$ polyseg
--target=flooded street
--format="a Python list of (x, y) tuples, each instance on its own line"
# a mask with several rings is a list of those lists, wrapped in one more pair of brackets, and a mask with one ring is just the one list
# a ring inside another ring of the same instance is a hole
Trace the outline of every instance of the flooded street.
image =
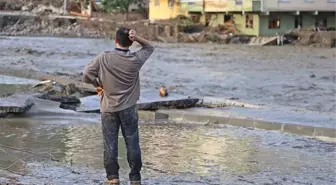
[[(284, 135), (279, 133), (260, 131), (231, 127), (218, 127), (190, 124), (159, 123), (153, 124), (142, 122), (140, 127), (141, 143), (143, 154), (143, 170), (144, 184), (179, 184), (183, 185), (202, 184), (317, 184), (336, 184), (336, 179), (334, 175), (335, 157), (335, 144), (291, 135)], [(71, 119), (56, 120), (36, 117), (31, 119), (0, 120), (0, 168), (9, 170), (16, 174), (27, 174), (23, 176), (18, 175), (15, 179), (24, 184), (101, 184), (104, 177), (102, 162), (102, 144), (101, 127), (99, 121), (87, 121)], [(126, 157), (126, 150), (120, 134), (119, 141), (119, 160), (121, 168), (120, 172), (123, 184), (127, 184), (128, 166)], [(7, 172), (0, 170), (0, 182), (5, 181)]]
[[(335, 97), (336, 75), (335, 48), (316, 48), (288, 46), (284, 47), (258, 47), (242, 45), (190, 44), (170, 44), (156, 43), (157, 48), (150, 59), (144, 66), (141, 72), (141, 84), (143, 89), (156, 91), (162, 85), (175, 88), (176, 92), (184, 95), (201, 97), (206, 96), (212, 96), (232, 99), (273, 108), (297, 109), (331, 113), (336, 112), (336, 101)], [(2, 57), (0, 64), (4, 67), (16, 68), (54, 73), (61, 75), (67, 75), (80, 80), (83, 68), (100, 52), (115, 48), (110, 40), (96, 39), (55, 38), (47, 37), (5, 37), (0, 40), (0, 53)]]

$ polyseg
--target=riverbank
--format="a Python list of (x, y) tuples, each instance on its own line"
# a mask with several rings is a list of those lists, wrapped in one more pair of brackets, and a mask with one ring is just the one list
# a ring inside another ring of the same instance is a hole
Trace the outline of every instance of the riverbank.
[[(88, 18), (50, 14), (42, 15), (30, 12), (23, 12), (19, 11), (9, 12), (0, 11), (0, 36), (51, 36), (77, 38), (114, 38), (115, 30), (120, 27), (136, 28), (137, 32), (146, 39), (154, 41), (158, 41), (168, 43), (208, 43), (231, 44), (246, 44), (255, 46), (268, 45), (274, 45), (281, 44), (280, 37), (258, 37), (251, 35), (244, 35), (230, 31), (234, 25), (221, 25), (217, 27), (208, 27), (190, 22), (187, 18), (177, 18), (173, 20), (160, 21), (153, 23), (147, 20), (123, 21), (111, 19), (107, 19), (107, 15), (103, 18), (98, 17)], [(335, 47), (336, 41), (336, 31), (327, 31), (317, 32), (314, 30), (305, 29), (307, 30), (295, 30), (284, 35), (284, 44), (291, 45), (318, 47), (324, 47), (326, 48)]]

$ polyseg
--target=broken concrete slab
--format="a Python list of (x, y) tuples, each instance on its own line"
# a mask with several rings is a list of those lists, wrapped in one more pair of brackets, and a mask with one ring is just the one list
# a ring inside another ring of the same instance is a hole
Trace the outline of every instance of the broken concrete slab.
[[(195, 106), (199, 100), (199, 99), (195, 98), (191, 98), (186, 96), (170, 93), (168, 97), (161, 97), (160, 98), (159, 93), (147, 92), (143, 92), (141, 95), (140, 99), (137, 104), (139, 110), (157, 110), (163, 108), (175, 108), (179, 109), (184, 108), (190, 108)], [(80, 106), (75, 108), (74, 110), (81, 112), (100, 112), (100, 97), (96, 96), (91, 96), (85, 97), (80, 99), (81, 103), (81, 105)]]
[(176, 109), (189, 108), (193, 107), (198, 103), (199, 99), (195, 98), (191, 98), (187, 96), (181, 95), (174, 93), (169, 93), (169, 96), (165, 97), (160, 97), (159, 93), (149, 92), (143, 92), (137, 104), (139, 110), (157, 110), (163, 108), (167, 108), (171, 109), (176, 108)]
[(226, 98), (216, 97), (210, 97), (204, 96), (200, 103), (202, 106), (214, 108), (223, 107), (242, 107), (259, 109), (264, 108), (264, 107), (257, 105), (255, 105), (244, 102), (232, 100)]
[(32, 100), (31, 99), (31, 95), (27, 95), (15, 94), (14, 95), (8, 96), (0, 99), (0, 112), (4, 115), (10, 113), (23, 113), (29, 110), (34, 104)]
[(40, 98), (41, 99), (54, 101), (59, 102), (65, 104), (75, 104), (80, 103), (80, 99), (75, 96), (58, 95), (44, 94), (39, 94), (34, 96), (37, 98)]

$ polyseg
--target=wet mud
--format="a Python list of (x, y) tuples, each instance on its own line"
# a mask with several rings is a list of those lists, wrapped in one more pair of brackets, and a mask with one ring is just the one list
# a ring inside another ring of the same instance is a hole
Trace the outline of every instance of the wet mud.
[[(185, 44), (168, 44), (156, 43), (157, 49), (151, 58), (144, 66), (141, 72), (141, 84), (143, 89), (156, 91), (162, 84), (180, 94), (191, 96), (213, 96), (226, 98), (274, 108), (284, 107), (293, 110), (307, 110), (332, 113), (336, 110), (335, 88), (336, 82), (336, 75), (335, 50), (324, 48), (292, 47), (256, 47), (240, 45), (221, 45), (201, 44), (197, 45)], [(111, 40), (95, 39), (54, 38), (46, 37), (4, 37), (0, 43), (0, 54), (2, 58), (0, 64), (4, 67), (39, 71), (51, 73), (61, 76), (66, 76), (70, 78), (80, 80), (83, 68), (100, 52), (113, 49)], [(137, 46), (132, 49), (136, 50)]]

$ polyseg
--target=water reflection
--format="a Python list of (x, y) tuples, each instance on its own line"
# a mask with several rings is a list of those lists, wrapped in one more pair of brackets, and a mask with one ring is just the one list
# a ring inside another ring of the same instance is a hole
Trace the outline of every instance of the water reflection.
[[(200, 177), (205, 176), (223, 178), (228, 174), (239, 175), (252, 175), (267, 171), (269, 169), (275, 170), (278, 175), (291, 173), (292, 174), (300, 173), (303, 167), (307, 169), (313, 166), (319, 166), (322, 160), (289, 150), (276, 150), (260, 146), (260, 138), (250, 135), (237, 136), (236, 131), (231, 131), (223, 128), (212, 128), (204, 126), (167, 124), (169, 125), (142, 124), (140, 128), (141, 144), (144, 165), (143, 172), (144, 177), (163, 177), (178, 176), (182, 174)], [(7, 149), (0, 146), (0, 168), (5, 168), (22, 158), (44, 163), (50, 162), (51, 156), (65, 164), (80, 167), (88, 167), (93, 170), (97, 170), (97, 174), (102, 174), (103, 163), (102, 152), (102, 140), (100, 123), (84, 121), (64, 120), (30, 119), (17, 119), (15, 120), (0, 120), (0, 144), (28, 150), (38, 155)], [(119, 136), (119, 160), (121, 168), (121, 176), (125, 178), (128, 173), (128, 166), (126, 158), (126, 151), (122, 137)], [(26, 163), (18, 162), (9, 168), (15, 172), (28, 173)], [(328, 171), (329, 167), (324, 170)], [(310, 161), (308, 166), (307, 161)]]
[[(250, 139), (246, 138), (238, 139), (233, 139), (228, 136), (215, 136), (207, 133), (208, 128), (204, 127), (196, 127), (176, 125), (145, 125), (140, 126), (141, 142), (141, 146), (143, 154), (145, 170), (149, 173), (159, 174), (163, 173), (167, 174), (190, 173), (204, 175), (215, 173), (219, 171), (227, 171), (235, 173), (243, 173), (252, 172), (252, 167), (246, 161), (253, 156), (256, 150)], [(45, 125), (38, 120), (25, 120), (21, 119), (20, 121), (7, 121), (7, 124), (0, 124), (0, 139), (1, 143), (19, 148), (26, 148), (36, 153), (49, 152), (56, 158), (71, 164), (88, 166), (99, 169), (102, 167), (102, 141), (100, 124), (96, 123), (75, 125), (69, 126)], [(120, 136), (119, 147), (120, 159), (119, 159), (121, 167), (127, 169), (126, 151), (122, 137)], [(1, 159), (6, 156), (6, 162), (12, 156), (5, 155), (1, 153)], [(10, 164), (10, 162), (5, 163), (2, 161), (0, 165), (3, 167)], [(22, 155), (22, 152), (16, 152), (15, 155)]]

